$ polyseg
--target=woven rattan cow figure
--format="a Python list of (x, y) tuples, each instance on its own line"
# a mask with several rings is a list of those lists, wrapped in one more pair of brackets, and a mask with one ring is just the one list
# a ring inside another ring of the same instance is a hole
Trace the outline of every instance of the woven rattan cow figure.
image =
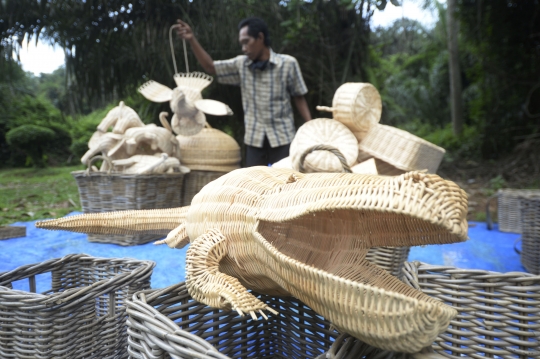
[(213, 307), (234, 309), (241, 315), (247, 313), (256, 318), (257, 312), (266, 317), (263, 311), (276, 312), (250, 293), (249, 289), (265, 294), (296, 297), (333, 323), (335, 327), (379, 348), (403, 352), (416, 352), (429, 345), (457, 313), (454, 309), (410, 287), (364, 258), (369, 248), (379, 246), (408, 246), (457, 242), (467, 238), (467, 201), (465, 192), (455, 184), (432, 174), (410, 172), (397, 177), (338, 173), (302, 174), (293, 170), (252, 167), (233, 171), (208, 184), (194, 198), (190, 206), (181, 208), (80, 215), (37, 223), (37, 227), (93, 233), (169, 233), (164, 242), (172, 247), (181, 248), (191, 242), (187, 252), (186, 284), (192, 298)]

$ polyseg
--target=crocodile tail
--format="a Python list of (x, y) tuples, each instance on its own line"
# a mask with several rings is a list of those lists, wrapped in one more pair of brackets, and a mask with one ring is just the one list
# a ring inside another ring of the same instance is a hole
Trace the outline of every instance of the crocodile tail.
[(183, 207), (166, 209), (134, 210), (99, 213), (91, 213), (71, 216), (55, 219), (37, 222), (35, 227), (53, 230), (64, 230), (83, 233), (94, 234), (148, 234), (165, 235), (185, 222), (189, 206)]

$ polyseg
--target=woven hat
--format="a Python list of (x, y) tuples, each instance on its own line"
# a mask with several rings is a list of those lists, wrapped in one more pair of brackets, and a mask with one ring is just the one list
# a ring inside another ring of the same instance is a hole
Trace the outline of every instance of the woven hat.
[(444, 149), (414, 135), (406, 131), (386, 125), (375, 124), (368, 132), (363, 140), (358, 145), (359, 150), (402, 171), (426, 170), (430, 173), (436, 173), (445, 152)]
[(191, 136), (184, 136), (180, 135), (176, 136), (179, 143), (182, 161), (183, 164), (193, 170), (224, 172), (228, 172), (240, 167), (241, 158), (240, 147), (236, 141), (229, 135), (217, 129), (211, 128), (207, 123), (207, 127), (201, 130), (198, 134)]
[[(296, 171), (301, 171), (302, 167), (300, 160), (306, 151), (310, 151), (314, 146), (323, 145), (328, 145), (338, 150), (345, 159), (348, 166), (353, 165), (356, 161), (358, 153), (358, 143), (355, 137), (349, 129), (341, 123), (332, 119), (319, 118), (309, 121), (302, 125), (295, 136), (290, 146), (290, 155), (293, 166)], [(334, 153), (324, 150), (318, 150), (310, 153), (305, 157), (303, 165), (305, 172), (342, 172), (344, 167)]]
[(317, 110), (332, 112), (335, 120), (339, 121), (348, 127), (360, 142), (364, 138), (367, 132), (372, 126), (380, 121), (382, 109), (382, 103), (381, 98), (376, 88), (372, 85), (368, 83), (345, 83), (337, 89), (333, 98), (332, 107), (317, 106)]

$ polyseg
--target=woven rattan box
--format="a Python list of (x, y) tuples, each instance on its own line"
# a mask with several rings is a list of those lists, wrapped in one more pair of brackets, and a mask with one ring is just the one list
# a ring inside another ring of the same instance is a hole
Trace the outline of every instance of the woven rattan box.
[[(182, 199), (183, 173), (145, 174), (128, 174), (112, 172), (102, 172), (90, 171), (90, 166), (87, 170), (71, 172), (77, 183), (83, 212), (88, 213), (143, 209), (158, 209), (180, 207)], [(90, 234), (87, 239), (92, 242), (112, 243), (126, 246), (146, 243), (162, 237), (150, 234), (118, 235), (110, 235)], [(91, 161), (102, 158), (96, 155)]]
[(522, 234), (522, 250), (520, 254), (521, 258), (521, 262), (528, 272), (535, 274), (540, 275), (540, 195), (536, 197), (532, 196), (520, 199), (520, 218)]
[[(150, 288), (150, 279), (155, 262), (114, 258), (97, 258), (82, 254), (72, 254), (65, 257), (23, 266), (8, 272), (0, 273), (0, 358), (74, 359), (79, 358), (127, 358), (126, 308), (125, 300), (136, 292)], [(41, 293), (36, 293), (36, 276), (50, 276), (51, 282), (50, 289)], [(28, 279), (30, 291), (13, 290), (13, 283)]]
[(520, 199), (524, 197), (540, 196), (540, 190), (528, 189), (515, 189), (505, 188), (497, 191), (497, 193), (489, 198), (486, 204), (486, 218), (488, 229), (492, 229), (493, 225), (491, 217), (490, 207), (490, 203), (493, 199), (497, 198), (497, 210), (498, 228), (500, 232), (522, 233), (521, 222), (521, 212)]

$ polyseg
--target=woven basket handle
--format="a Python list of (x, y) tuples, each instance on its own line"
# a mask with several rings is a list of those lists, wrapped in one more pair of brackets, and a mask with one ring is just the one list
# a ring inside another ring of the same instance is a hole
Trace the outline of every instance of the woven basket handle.
[(487, 201), (485, 209), (486, 211), (486, 216), (487, 228), (488, 230), (492, 230), (493, 228), (493, 219), (492, 221), (490, 210), (489, 211), (490, 204), (493, 199), (498, 197), (498, 194), (497, 194), (490, 196)]
[[(172, 37), (172, 33), (173, 29), (182, 26), (178, 24), (175, 24), (170, 27), (169, 32), (169, 41), (171, 52), (175, 73), (175, 75), (178, 74), (177, 66), (174, 53), (174, 49)], [(185, 40), (183, 40), (183, 45), (184, 55), (186, 67), (186, 73), (189, 73), (189, 68), (188, 59)]]
[(336, 148), (332, 146), (319, 144), (320, 145), (315, 145), (307, 149), (301, 156), (299, 160), (299, 168), (300, 172), (305, 173), (304, 162), (307, 155), (315, 151), (320, 150), (325, 150), (330, 152), (334, 154), (339, 160), (343, 168), (343, 172), (348, 173), (352, 173), (352, 171), (348, 165), (345, 158), (340, 151)]
[(108, 169), (107, 174), (110, 174), (112, 170), (113, 167), (112, 162), (109, 157), (100, 155), (96, 155), (89, 160), (87, 165), (88, 167), (86, 170), (86, 175), (89, 175), (91, 171), (92, 164), (96, 161), (98, 160), (102, 160), (106, 162), (109, 166), (109, 171)]

